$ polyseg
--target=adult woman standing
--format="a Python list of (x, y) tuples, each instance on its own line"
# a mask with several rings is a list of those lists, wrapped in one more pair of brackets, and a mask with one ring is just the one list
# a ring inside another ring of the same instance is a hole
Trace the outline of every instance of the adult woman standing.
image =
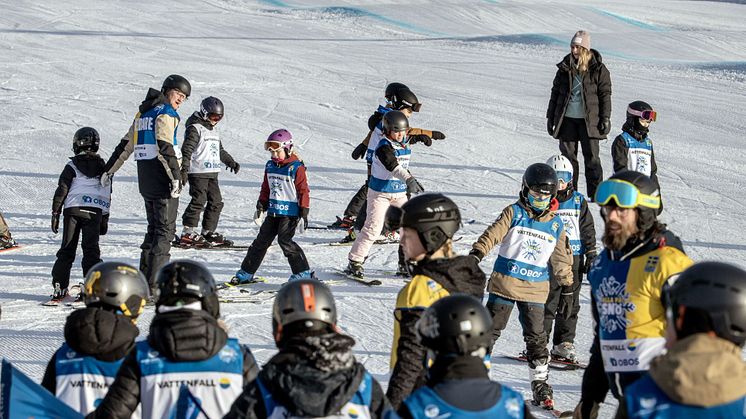
[(580, 29), (571, 40), (571, 53), (566, 55), (561, 62), (557, 64), (558, 69), (554, 79), (547, 111), (547, 131), (551, 136), (560, 140), (559, 151), (571, 161), (574, 169), (573, 184), (577, 191), (579, 168), (577, 156), (578, 144), (582, 147), (587, 187), (587, 196), (592, 200), (598, 185), (603, 179), (603, 171), (599, 154), (599, 139), (605, 139), (611, 128), (610, 118), (611, 112), (611, 84), (610, 75), (599, 52), (590, 48), (590, 34)]

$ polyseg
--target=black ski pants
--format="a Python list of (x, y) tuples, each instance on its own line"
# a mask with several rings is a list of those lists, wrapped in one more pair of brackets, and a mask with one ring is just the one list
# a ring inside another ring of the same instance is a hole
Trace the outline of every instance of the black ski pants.
[(203, 230), (214, 232), (217, 227), (220, 215), (224, 205), (217, 177), (202, 177), (193, 175), (189, 175), (189, 193), (192, 198), (183, 215), (182, 222), (184, 226), (193, 227), (197, 227), (199, 223), (201, 213), (204, 208), (204, 215), (202, 225)]
[(558, 137), (560, 142), (559, 149), (562, 155), (569, 159), (573, 167), (573, 185), (576, 191), (579, 177), (578, 146), (582, 148), (585, 169), (585, 176), (587, 187), (587, 196), (589, 200), (593, 200), (597, 187), (603, 179), (603, 171), (599, 153), (599, 139), (588, 137), (586, 124), (584, 119), (576, 118), (569, 118), (565, 117), (562, 121)]
[[(583, 266), (584, 255), (577, 255), (573, 257), (573, 285), (572, 285), (574, 301), (570, 317), (566, 320), (561, 316), (557, 316), (557, 311), (559, 304), (562, 291), (562, 288), (553, 276), (552, 271), (550, 266), (550, 289), (548, 298), (545, 305), (544, 328), (548, 341), (552, 336), (551, 340), (554, 346), (564, 342), (573, 343), (576, 333), (576, 329), (580, 307), (579, 296), (581, 288), (582, 276), (580, 273), (580, 266)], [(554, 336), (551, 335), (553, 326), (554, 324)]]
[(486, 306), (493, 320), (493, 334), (489, 352), (491, 354), (495, 343), (507, 325), (514, 305), (517, 305), (519, 312), (519, 319), (523, 332), (524, 341), (526, 345), (526, 354), (529, 364), (535, 360), (548, 361), (549, 357), (549, 352), (547, 348), (547, 340), (543, 325), (544, 315), (544, 304), (523, 302), (506, 299), (495, 294), (490, 293)]
[(346, 217), (354, 217), (358, 216), (361, 212), (365, 213), (366, 204), (368, 187), (368, 181), (366, 181), (359, 189), (350, 201), (347, 206), (345, 210), (343, 215)]
[(257, 236), (250, 246), (244, 259), (241, 265), (241, 269), (245, 271), (253, 274), (257, 271), (263, 260), (268, 249), (276, 237), (277, 241), (289, 263), (293, 274), (309, 270), (309, 265), (305, 255), (302, 249), (293, 239), (299, 219), (298, 217), (280, 216), (275, 216), (268, 214), (261, 226)]
[(100, 210), (74, 208), (63, 211), (63, 236), (60, 250), (56, 253), (57, 258), (53, 266), (52, 273), (53, 284), (58, 283), (62, 289), (69, 287), (70, 279), (70, 272), (75, 259), (79, 240), (82, 234), (81, 247), (83, 251), (82, 268), (84, 278), (93, 266), (101, 261), (99, 243), (101, 220), (102, 215)]
[(148, 225), (146, 234), (141, 245), (140, 268), (152, 288), (155, 284), (155, 278), (159, 269), (169, 262), (171, 243), (174, 239), (175, 233), (176, 220), (178, 213), (178, 198), (169, 198), (167, 199), (145, 199), (145, 208)]

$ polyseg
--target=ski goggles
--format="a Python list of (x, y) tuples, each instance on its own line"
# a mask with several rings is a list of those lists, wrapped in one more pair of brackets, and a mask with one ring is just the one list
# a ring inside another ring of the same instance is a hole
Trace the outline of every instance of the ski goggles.
[(601, 206), (608, 205), (613, 198), (617, 207), (624, 208), (634, 208), (642, 206), (648, 208), (656, 209), (660, 208), (661, 201), (659, 196), (655, 196), (641, 193), (636, 186), (629, 182), (617, 179), (608, 179), (600, 184), (595, 193), (595, 201)]
[(644, 120), (648, 121), (653, 122), (657, 120), (657, 112), (653, 110), (647, 110), (639, 111), (632, 109), (628, 107), (627, 109), (627, 113), (631, 115), (637, 116)]
[(266, 151), (275, 152), (279, 152), (279, 151), (284, 149), (283, 144), (278, 142), (265, 142), (264, 144), (264, 148)]
[(207, 119), (212, 122), (219, 122), (223, 117), (223, 115), (214, 113), (210, 113), (207, 115)]
[(567, 184), (571, 182), (573, 178), (573, 176), (571, 172), (563, 171), (557, 171), (556, 173), (559, 181), (564, 183)]

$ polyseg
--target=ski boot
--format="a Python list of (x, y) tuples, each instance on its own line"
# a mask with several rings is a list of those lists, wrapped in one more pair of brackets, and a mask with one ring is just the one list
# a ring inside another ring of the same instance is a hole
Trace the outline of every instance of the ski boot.
[(212, 246), (229, 246), (233, 245), (233, 242), (225, 239), (223, 235), (219, 233), (210, 231), (204, 231), (202, 235), (207, 245)]
[(357, 236), (357, 234), (353, 226), (348, 229), (348, 233), (342, 240), (341, 238), (340, 243), (351, 243), (355, 241)]
[(318, 278), (315, 273), (315, 271), (308, 270), (293, 274), (288, 278), (288, 282), (290, 282), (303, 279), (314, 279), (318, 280)]
[(533, 396), (532, 404), (542, 407), (543, 409), (550, 410), (554, 409), (553, 390), (550, 384), (545, 381), (541, 380), (536, 380), (531, 382), (531, 385)]
[(348, 266), (344, 269), (344, 273), (355, 278), (360, 279), (364, 279), (364, 269), (362, 263), (349, 260)]
[(378, 237), (376, 241), (376, 243), (380, 244), (399, 243), (400, 239), (400, 234), (396, 231), (387, 231), (389, 232), (384, 232), (380, 235)]
[(238, 270), (233, 278), (231, 278), (230, 283), (233, 285), (241, 285), (250, 284), (256, 282), (254, 274), (247, 272), (242, 269)]
[(67, 288), (61, 288), (60, 283), (54, 282), (54, 291), (49, 302), (45, 303), (45, 305), (49, 305), (51, 306), (58, 305), (64, 302), (69, 297), (69, 293)]
[(561, 362), (566, 363), (577, 364), (578, 362), (577, 356), (573, 342), (563, 342), (557, 345), (554, 345), (551, 351), (551, 356), (552, 360)]
[(9, 235), (5, 236), (0, 236), (0, 249), (4, 249), (11, 248), (17, 246), (17, 244), (13, 238)]
[(202, 246), (206, 244), (206, 240), (202, 235), (192, 231), (185, 231), (179, 239), (179, 245), (187, 247), (198, 246)]
[(343, 218), (337, 217), (335, 222), (327, 226), (328, 229), (336, 229), (347, 230), (354, 226), (355, 221), (355, 217), (344, 216)]

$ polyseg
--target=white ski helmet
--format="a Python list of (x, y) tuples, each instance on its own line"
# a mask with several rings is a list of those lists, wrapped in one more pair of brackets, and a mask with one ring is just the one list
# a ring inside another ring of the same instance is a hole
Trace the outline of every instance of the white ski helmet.
[(557, 172), (568, 172), (572, 175), (574, 174), (573, 167), (570, 161), (564, 155), (558, 154), (560, 155), (555, 155), (551, 157), (547, 160), (546, 164), (550, 166)]

